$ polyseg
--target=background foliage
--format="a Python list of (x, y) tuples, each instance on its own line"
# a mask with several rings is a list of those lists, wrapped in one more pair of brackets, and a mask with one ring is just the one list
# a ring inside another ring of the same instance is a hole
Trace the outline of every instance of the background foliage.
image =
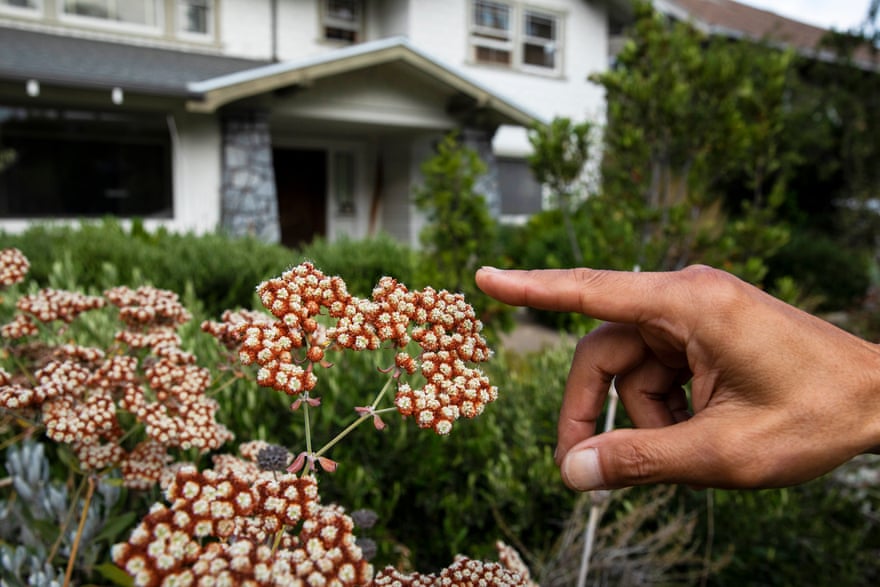
[[(430, 217), (422, 251), (414, 251), (386, 237), (315, 243), (295, 251), (246, 239), (148, 232), (137, 222), (129, 229), (112, 220), (73, 227), (37, 226), (20, 235), (0, 234), (0, 248), (18, 246), (32, 262), (31, 282), (2, 294), (0, 321), (8, 321), (17, 293), (46, 286), (97, 292), (110, 286), (150, 284), (180, 293), (194, 318), (182, 331), (185, 346), (221, 381), (229, 376), (222, 351), (197, 325), (229, 308), (253, 306), (255, 284), (307, 258), (329, 274), (341, 274), (354, 294), (367, 295), (380, 276), (389, 274), (414, 287), (429, 285), (465, 290), (491, 329), (503, 329), (510, 315), (478, 294), (472, 283), (473, 269), (484, 263), (523, 267), (567, 267), (582, 263), (593, 267), (667, 269), (693, 262), (716, 264), (809, 309), (852, 311), (851, 328), (868, 337), (880, 332), (878, 296), (868, 292), (877, 264), (877, 193), (880, 175), (880, 76), (855, 66), (858, 46), (848, 36), (828, 39), (845, 56), (843, 63), (810, 60), (762, 45), (707, 38), (683, 24), (671, 26), (644, 7), (615, 70), (594, 78), (610, 96), (609, 120), (600, 149), (605, 154), (602, 184), (592, 183), (582, 164), (593, 145), (585, 139), (593, 125), (565, 120), (533, 131), (536, 172), (555, 190), (554, 207), (519, 227), (496, 227), (474, 187), (483, 167), (473, 154), (449, 136), (423, 168), (425, 181), (417, 198)], [(322, 494), (351, 510), (364, 507), (380, 514), (370, 535), (379, 545), (378, 563), (428, 571), (447, 565), (456, 553), (489, 558), (499, 537), (518, 548), (544, 585), (570, 585), (584, 519), (584, 499), (564, 489), (552, 460), (556, 417), (572, 348), (563, 345), (525, 356), (503, 349), (486, 368), (501, 388), (500, 398), (478, 420), (461, 422), (447, 439), (424, 433), (411, 422), (395, 420), (381, 433), (365, 427), (332, 451), (339, 471), (322, 479)], [(696, 491), (685, 488), (639, 488), (613, 494), (603, 519), (596, 559), (606, 580), (641, 576), (658, 583), (860, 585), (880, 582), (880, 496), (877, 459), (864, 458), (812, 483), (790, 489), (758, 492)], [(299, 450), (304, 436), (285, 398), (241, 378), (218, 395), (220, 419), (240, 440), (262, 439)], [(326, 372), (318, 385), (328, 408), (316, 412), (315, 435), (333, 435), (351, 416), (331, 406), (361, 405), (382, 381), (370, 357), (350, 355)], [(126, 513), (144, 511), (159, 495), (124, 490), (104, 503), (114, 536), (125, 533)], [(51, 466), (45, 488), (71, 486), (70, 457), (43, 441)], [(5, 461), (17, 440), (17, 423), (0, 415), (0, 478), (12, 474)], [(593, 324), (585, 318), (545, 313), (545, 321), (584, 333)], [(100, 338), (103, 328), (100, 315), (72, 335)], [(97, 543), (90, 553), (95, 562), (107, 552)], [(872, 21), (862, 33), (877, 40)], [(0, 556), (17, 557), (6, 542)], [(9, 485), (0, 485), (2, 498), (10, 498)], [(621, 413), (618, 426), (630, 425)]]
[[(368, 534), (380, 545), (377, 561), (427, 571), (445, 566), (459, 552), (478, 557), (493, 558), (495, 540), (502, 539), (520, 550), (544, 585), (569, 585), (578, 557), (564, 554), (579, 547), (580, 534), (566, 531), (583, 521), (577, 495), (564, 488), (552, 459), (556, 420), (572, 348), (563, 344), (538, 353), (522, 355), (502, 350), (486, 365), (487, 374), (501, 386), (499, 399), (478, 419), (459, 422), (451, 436), (442, 439), (417, 428), (414, 422), (388, 418), (389, 427), (380, 433), (365, 425), (333, 450), (330, 456), (341, 464), (335, 474), (322, 476), (322, 495), (352, 510), (366, 506), (379, 514), (379, 522)], [(675, 487), (670, 494), (637, 488), (616, 496), (603, 518), (597, 561), (603, 561), (605, 577), (635, 576), (646, 571), (655, 580), (669, 584), (701, 576), (705, 567), (711, 570), (711, 584), (752, 584), (758, 569), (781, 584), (836, 582), (841, 585), (864, 584), (863, 579), (880, 577), (880, 496), (876, 487), (864, 483), (864, 475), (876, 470), (876, 462), (860, 463), (849, 476), (833, 475), (794, 489), (759, 492), (713, 492), (711, 505), (706, 493)], [(236, 433), (236, 442), (260, 438), (300, 451), (303, 440), (301, 424), (288, 410), (288, 399), (242, 378), (216, 396), (221, 405), (217, 418)], [(370, 398), (384, 379), (368, 355), (350, 354), (323, 374), (318, 386), (326, 408), (314, 411), (313, 436), (327, 439), (351, 419), (347, 408)], [(194, 280), (181, 292), (195, 319), (183, 329), (184, 347), (197, 355), (200, 363), (213, 369), (217, 382), (229, 377), (217, 343), (197, 327), (202, 318), (212, 317), (191, 293), (206, 286)], [(320, 243), (325, 258), (341, 260), (334, 273), (360, 275), (360, 258), (347, 254), (352, 246), (363, 252), (375, 245), (371, 242)], [(156, 492), (123, 491), (105, 515), (117, 521), (128, 512), (143, 511), (159, 497)], [(47, 281), (77, 290), (73, 276), (83, 274), (92, 261), (78, 257), (56, 263)], [(240, 242), (205, 236), (215, 255), (232, 257)], [(45, 444), (55, 479), (63, 482), (68, 473), (52, 444)], [(162, 265), (142, 267), (135, 277), (143, 282), (157, 282)], [(5, 292), (0, 317), (7, 320), (15, 292)], [(16, 428), (8, 420), (0, 431), (4, 443), (12, 438)], [(100, 229), (91, 226), (85, 233), (100, 237)], [(166, 235), (153, 236), (160, 248)], [(116, 537), (128, 529), (113, 526)], [(70, 231), (71, 244), (82, 236)], [(617, 424), (629, 425), (622, 413)], [(118, 229), (109, 225), (108, 238)]]

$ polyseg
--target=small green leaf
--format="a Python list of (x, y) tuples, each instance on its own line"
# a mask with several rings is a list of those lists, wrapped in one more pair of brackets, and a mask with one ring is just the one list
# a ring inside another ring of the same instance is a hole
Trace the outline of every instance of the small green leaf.
[(134, 583), (132, 578), (125, 571), (113, 564), (108, 562), (97, 566), (95, 568), (101, 575), (110, 581), (115, 585), (122, 587), (133, 587)]
[(113, 517), (109, 519), (100, 533), (95, 537), (94, 541), (99, 541), (106, 540), (110, 542), (114, 541), (119, 534), (131, 526), (137, 517), (137, 513), (130, 511), (118, 516)]

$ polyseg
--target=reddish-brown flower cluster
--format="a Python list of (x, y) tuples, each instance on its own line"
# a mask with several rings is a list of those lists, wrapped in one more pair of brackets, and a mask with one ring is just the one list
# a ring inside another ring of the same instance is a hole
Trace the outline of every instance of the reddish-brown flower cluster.
[(26, 337), (35, 336), (39, 331), (37, 326), (27, 314), (16, 314), (12, 321), (0, 327), (0, 336), (6, 339), (13, 340)]
[[(165, 357), (149, 362), (142, 377), (138, 372), (137, 358), (129, 356), (114, 356), (106, 359), (99, 349), (63, 345), (55, 350), (57, 358), (35, 373), (37, 385), (30, 388), (8, 385), (0, 386), (0, 406), (10, 410), (40, 408), (47, 436), (55, 441), (70, 444), (85, 469), (96, 470), (115, 465), (121, 465), (125, 485), (135, 488), (145, 488), (155, 483), (170, 459), (167, 453), (169, 447), (197, 448), (203, 451), (217, 448), (232, 438), (231, 433), (214, 419), (217, 403), (206, 397), (204, 391), (210, 380), (206, 370), (189, 365), (180, 365)], [(117, 418), (118, 407), (130, 411), (145, 425), (149, 439), (128, 453), (118, 444), (124, 433)]]
[(0, 249), (0, 287), (8, 287), (24, 280), (30, 268), (30, 263), (24, 254), (16, 248)]
[(119, 286), (105, 291), (103, 296), (114, 305), (120, 308), (119, 315), (120, 319), (130, 327), (174, 327), (185, 323), (191, 319), (191, 315), (180, 302), (177, 294), (150, 286), (143, 286), (133, 290), (125, 286)]
[(106, 301), (102, 298), (97, 296), (90, 296), (75, 292), (45, 288), (34, 294), (21, 297), (17, 303), (17, 308), (21, 311), (40, 322), (47, 323), (58, 320), (68, 323), (72, 322), (78, 315), (88, 311), (103, 307)]
[[(148, 436), (162, 445), (187, 449), (194, 447), (204, 451), (218, 448), (232, 438), (232, 434), (214, 418), (219, 404), (204, 393), (210, 381), (210, 376), (206, 369), (190, 365), (174, 365), (167, 359), (160, 359), (144, 371), (151, 387), (131, 386), (126, 389), (118, 405), (134, 414), (141, 422), (145, 423)], [(149, 395), (155, 396), (155, 400), (150, 400)]]
[(503, 563), (478, 561), (459, 556), (454, 563), (444, 569), (438, 574), (423, 575), (418, 573), (406, 574), (400, 572), (389, 566), (378, 573), (370, 586), (374, 587), (535, 587), (533, 583), (528, 576), (507, 568)]
[[(480, 370), (468, 365), (489, 360), (491, 352), (481, 335), (482, 324), (462, 295), (428, 288), (420, 291), (410, 291), (395, 279), (385, 276), (375, 287), (370, 301), (350, 295), (343, 280), (338, 277), (328, 277), (307, 261), (260, 285), (257, 290), (263, 304), (276, 319), (263, 322), (252, 317), (225, 315), (223, 324), (210, 323), (202, 327), (228, 345), (240, 340), (239, 356), (242, 364), (258, 364), (257, 383), (299, 397), (294, 406), (304, 400), (314, 402), (309, 393), (318, 384), (314, 366), (325, 363), (325, 349), (377, 350), (385, 343), (400, 350), (394, 360), (399, 382), (394, 405), (403, 416), (414, 416), (420, 428), (433, 428), (438, 434), (448, 434), (459, 417), (473, 418), (483, 412), (485, 405), (497, 399), (497, 390)], [(322, 331), (317, 320), (323, 309), (333, 323), (321, 339), (316, 337)], [(399, 376), (417, 374), (423, 377), (423, 386), (416, 387)], [(415, 343), (419, 349), (413, 355), (411, 343)]]
[[(262, 303), (277, 320), (271, 321), (247, 321), (238, 328), (244, 335), (239, 351), (240, 360), (244, 365), (258, 364), (257, 380), (259, 384), (292, 395), (307, 395), (317, 383), (313, 365), (323, 363), (327, 336), (316, 319), (323, 307), (332, 316), (339, 318), (353, 300), (341, 278), (326, 276), (309, 263), (304, 263), (276, 278), (263, 282), (257, 289)], [(305, 349), (301, 357), (297, 356), (298, 349)]]
[[(131, 575), (138, 586), (178, 585), (241, 585), (344, 586), (369, 584), (373, 569), (363, 557), (353, 534), (353, 522), (339, 507), (321, 505), (315, 478), (283, 474), (277, 480), (272, 473), (262, 471), (252, 462), (225, 455), (215, 460), (215, 469), (200, 472), (190, 467), (181, 468), (167, 490), (170, 508), (157, 503), (131, 535), (128, 542), (115, 545), (112, 554), (114, 562)], [(261, 443), (251, 443), (245, 451), (252, 457)]]
[(215, 338), (225, 347), (229, 350), (238, 350), (244, 339), (244, 333), (247, 326), (254, 325), (267, 324), (272, 321), (270, 316), (261, 312), (241, 309), (236, 311), (226, 310), (221, 317), (221, 321), (204, 321), (200, 328)]
[[(157, 482), (171, 459), (167, 452), (170, 447), (196, 448), (203, 452), (217, 448), (232, 438), (232, 434), (214, 419), (218, 404), (204, 393), (210, 384), (210, 372), (194, 365), (195, 357), (181, 348), (176, 328), (187, 321), (190, 315), (172, 292), (145, 287), (135, 290), (119, 287), (106, 291), (105, 298), (119, 308), (119, 317), (124, 326), (115, 338), (132, 349), (146, 349), (150, 352), (140, 362), (136, 356), (116, 353), (107, 358), (101, 349), (64, 344), (46, 349), (34, 366), (33, 384), (7, 376), (0, 380), (0, 407), (15, 412), (39, 413), (49, 439), (70, 445), (85, 470), (98, 470), (114, 466), (121, 467), (125, 486), (145, 489)], [(57, 290), (46, 289), (18, 299), (16, 317), (1, 330), (4, 337), (15, 338), (36, 334), (35, 321), (69, 323), (83, 312), (103, 307), (106, 299)], [(120, 444), (125, 433), (116, 417), (119, 409), (128, 410), (145, 425), (147, 437), (129, 453)]]

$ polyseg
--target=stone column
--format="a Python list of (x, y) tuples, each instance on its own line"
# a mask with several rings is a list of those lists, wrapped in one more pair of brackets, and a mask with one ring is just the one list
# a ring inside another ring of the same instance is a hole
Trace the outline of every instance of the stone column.
[(224, 231), (233, 237), (252, 236), (266, 242), (277, 243), (281, 238), (280, 222), (273, 164), (271, 138), (267, 115), (263, 112), (230, 113), (222, 121), (223, 143), (222, 147), (221, 224)]
[(492, 147), (493, 132), (472, 127), (467, 127), (461, 130), (461, 139), (463, 145), (475, 151), (486, 166), (487, 170), (485, 174), (479, 178), (475, 186), (475, 191), (484, 195), (490, 214), (497, 219), (501, 212), (501, 202), (498, 178), (498, 165)]

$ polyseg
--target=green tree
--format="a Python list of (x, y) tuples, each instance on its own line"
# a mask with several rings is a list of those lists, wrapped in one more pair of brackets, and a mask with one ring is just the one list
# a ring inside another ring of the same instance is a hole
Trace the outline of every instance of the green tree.
[(451, 132), (440, 141), (433, 156), (421, 164), (423, 183), (414, 192), (415, 205), (426, 215), (426, 223), (420, 235), (424, 253), (428, 261), (418, 268), (419, 281), (466, 294), (485, 323), (495, 328), (503, 329), (511, 325), (510, 308), (482, 294), (475, 285), (473, 275), (478, 267), (488, 264), (497, 264), (497, 225), (489, 211), (485, 195), (477, 191), (478, 181), (488, 168), (476, 152), (461, 143), (457, 132)]
[[(614, 69), (591, 77), (607, 91), (609, 124), (605, 134), (604, 195), (634, 210), (641, 226), (639, 264), (646, 268), (673, 269), (695, 262), (718, 263), (750, 280), (759, 282), (765, 274), (763, 258), (785, 242), (787, 231), (772, 224), (774, 210), (784, 194), (788, 162), (780, 153), (780, 139), (784, 124), (786, 85), (792, 54), (704, 35), (686, 22), (671, 23), (643, 2), (636, 7), (636, 21)], [(753, 195), (737, 213), (737, 222), (729, 221), (720, 187), (733, 172), (745, 177)]]
[(540, 124), (533, 127), (528, 134), (533, 151), (528, 160), (531, 170), (539, 182), (549, 187), (552, 195), (554, 207), (560, 211), (573, 257), (577, 265), (583, 265), (584, 257), (572, 219), (577, 208), (587, 195), (587, 188), (585, 182), (585, 169), (590, 160), (593, 126), (590, 122), (574, 123), (569, 118), (557, 117), (548, 124)]
[(475, 151), (461, 144), (457, 132), (446, 135), (438, 145), (436, 154), (421, 164), (421, 170), (424, 182), (415, 192), (415, 202), (419, 210), (425, 213), (427, 222), (421, 233), (421, 240), (425, 251), (432, 255), (437, 273), (451, 289), (461, 290), (466, 282), (472, 281), (472, 275), (479, 266), (485, 250), (494, 241), (496, 228), (495, 223), (490, 214), (485, 196), (476, 191), (477, 181), (488, 169)]

